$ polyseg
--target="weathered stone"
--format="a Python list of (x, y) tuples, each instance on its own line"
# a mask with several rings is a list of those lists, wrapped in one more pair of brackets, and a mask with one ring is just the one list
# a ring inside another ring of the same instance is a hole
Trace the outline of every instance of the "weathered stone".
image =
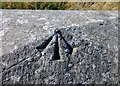
[[(1, 31), (5, 33), (2, 37), (2, 48), (3, 52), (2, 59), (0, 64), (0, 68), (4, 68), (2, 75), (2, 83), (7, 83), (11, 84), (15, 83), (32, 84), (30, 83), (38, 84), (42, 84), (40, 83), (47, 84), (72, 84), (72, 83), (80, 85), (81, 84), (114, 84), (118, 83), (118, 73), (117, 75), (118, 67), (118, 50), (117, 46), (118, 40), (118, 29), (117, 18), (118, 16), (117, 11), (42, 11), (38, 10), (34, 11), (10, 10), (2, 10), (3, 14), (2, 21), (2, 27), (6, 29)], [(59, 28), (63, 36), (67, 41), (73, 48), (73, 52), (70, 58), (70, 62), (68, 65), (67, 60), (68, 59), (65, 55), (64, 46), (64, 42), (60, 39), (58, 39), (59, 43), (60, 51), (60, 56), (61, 60), (52, 62), (50, 60), (53, 54), (54, 46), (54, 39), (52, 40), (43, 52), (38, 52), (35, 48), (50, 36), (53, 34), (56, 28)], [(32, 15), (37, 16), (32, 19)], [(107, 14), (109, 16), (103, 16)], [(111, 17), (115, 17), (112, 20)], [(69, 70), (67, 72), (67, 66)], [(76, 16), (72, 15), (75, 14)]]

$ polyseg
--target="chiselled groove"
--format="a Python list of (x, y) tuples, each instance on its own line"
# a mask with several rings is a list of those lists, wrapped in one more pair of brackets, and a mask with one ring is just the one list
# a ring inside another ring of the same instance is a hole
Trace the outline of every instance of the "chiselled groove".
[(60, 35), (61, 39), (63, 39), (64, 42), (66, 47), (66, 53), (68, 54), (72, 54), (73, 50), (73, 49), (67, 41), (65, 40), (60, 31), (58, 31), (59, 35)]
[(54, 54), (52, 58), (52, 60), (59, 60), (60, 58), (59, 52), (58, 39), (58, 34), (55, 35), (56, 37), (54, 48)]
[(54, 35), (51, 36), (40, 45), (35, 48), (41, 52), (45, 49), (52, 39)]

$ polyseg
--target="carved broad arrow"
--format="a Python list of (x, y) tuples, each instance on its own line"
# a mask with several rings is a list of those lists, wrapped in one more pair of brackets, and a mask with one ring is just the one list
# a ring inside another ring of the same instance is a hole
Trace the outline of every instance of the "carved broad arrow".
[(71, 54), (72, 54), (73, 50), (73, 48), (71, 46), (65, 39), (62, 35), (61, 31), (56, 29), (54, 34), (51, 36), (40, 45), (36, 47), (37, 50), (41, 52), (45, 49), (52, 39), (54, 35), (55, 37), (55, 42), (54, 49), (54, 53), (52, 57), (52, 60), (60, 60), (59, 49), (58, 39), (58, 35), (60, 35), (60, 38), (64, 41), (65, 45), (65, 51), (67, 56)]

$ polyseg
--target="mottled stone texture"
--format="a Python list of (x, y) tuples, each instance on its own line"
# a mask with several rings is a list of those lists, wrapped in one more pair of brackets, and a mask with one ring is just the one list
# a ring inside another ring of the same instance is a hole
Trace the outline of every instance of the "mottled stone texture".
[[(42, 84), (40, 83), (47, 84), (85, 84), (118, 84), (118, 46), (117, 48), (118, 42), (118, 26), (117, 20), (118, 15), (117, 11), (60, 11), (54, 11), (26, 10), (1, 10), (2, 17), (0, 18), (0, 22), (2, 22), (0, 32), (0, 36), (2, 44), (0, 48), (0, 75), (2, 79), (2, 83), (5, 84), (21, 83), (24, 84)], [(61, 60), (59, 61), (50, 61), (53, 54), (54, 44), (54, 38), (43, 52), (41, 53), (34, 48), (43, 42), (47, 38), (52, 35), (56, 28), (60, 29), (63, 35), (68, 42), (73, 48), (73, 52), (70, 57), (71, 61), (68, 66), (70, 70), (67, 70), (67, 57), (65, 57), (64, 46), (63, 41), (59, 39), (59, 43)]]

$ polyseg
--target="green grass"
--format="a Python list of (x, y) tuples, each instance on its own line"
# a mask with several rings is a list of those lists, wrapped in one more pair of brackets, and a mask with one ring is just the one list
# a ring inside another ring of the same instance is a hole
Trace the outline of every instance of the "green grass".
[(110, 2), (112, 3), (104, 2), (74, 2), (76, 3), (72, 2), (2, 2), (2, 9), (30, 9), (35, 10), (33, 9), (42, 10), (118, 10), (118, 3), (116, 2)]
[(38, 9), (45, 10), (43, 9), (52, 10), (65, 10), (66, 8), (66, 6), (67, 2), (61, 2), (63, 3), (59, 2), (3, 2), (2, 5), (2, 9)]

